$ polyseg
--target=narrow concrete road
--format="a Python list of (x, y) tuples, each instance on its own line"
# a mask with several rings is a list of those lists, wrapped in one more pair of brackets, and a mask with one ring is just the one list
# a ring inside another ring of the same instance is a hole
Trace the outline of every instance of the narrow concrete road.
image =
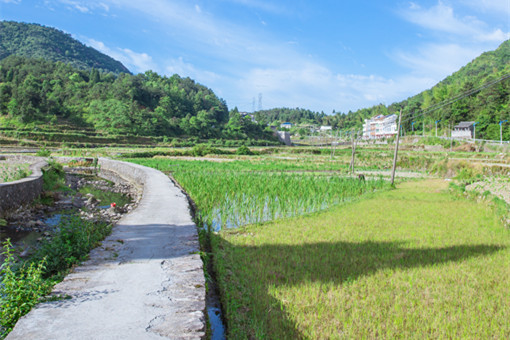
[(132, 164), (138, 173), (145, 176), (144, 193), (138, 207), (132, 212), (121, 219), (109, 237), (91, 253), (90, 260), (77, 268), (55, 287), (54, 294), (69, 295), (70, 299), (44, 303), (39, 305), (19, 321), (7, 339), (191, 339), (204, 337), (205, 331), (205, 283), (201, 260), (198, 254), (199, 247), (196, 227), (192, 221), (186, 198), (162, 172)]

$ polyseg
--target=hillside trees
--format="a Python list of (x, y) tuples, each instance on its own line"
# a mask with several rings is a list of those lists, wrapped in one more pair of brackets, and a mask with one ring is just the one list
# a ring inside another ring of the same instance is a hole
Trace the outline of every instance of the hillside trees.
[(15, 55), (29, 58), (50, 60), (55, 62), (59, 61), (69, 64), (77, 69), (84, 70), (98, 69), (105, 72), (112, 72), (116, 74), (123, 73), (129, 73), (129, 70), (120, 62), (90, 47), (86, 46), (69, 35), (57, 29), (36, 24), (30, 24), (11, 21), (0, 21), (0, 59), (6, 58), (10, 55)]
[(79, 70), (63, 63), (10, 56), (0, 61), (0, 115), (20, 122), (24, 124), (34, 122), (44, 123), (62, 121), (67, 121), (108, 134), (152, 136), (173, 136), (206, 138), (257, 139), (273, 139), (271, 134), (264, 133), (262, 127), (242, 117), (236, 122), (237, 117), (230, 115), (225, 101), (217, 97), (212, 90), (191, 80), (177, 75), (166, 77), (151, 71), (133, 76), (122, 72), (119, 76), (94, 70)]
[[(370, 118), (380, 114), (398, 113), (401, 107), (406, 116), (411, 118), (404, 122), (404, 128), (409, 131), (412, 121), (416, 121), (415, 128), (421, 129), (424, 123), (431, 128), (435, 120), (442, 120), (441, 124), (454, 124), (464, 121), (476, 121), (477, 138), (490, 139), (499, 139), (499, 121), (510, 118), (510, 77), (504, 80), (471, 95), (463, 97), (464, 94), (492, 81), (510, 75), (510, 40), (506, 40), (494, 51), (484, 53), (462, 68), (433, 87), (403, 101), (386, 106), (381, 104), (346, 114), (336, 113), (337, 128), (346, 129), (354, 128), (361, 129), (364, 119)], [(439, 109), (426, 112), (436, 105), (441, 104), (448, 100), (462, 96), (463, 98), (448, 105), (441, 105)], [(503, 134), (510, 134), (510, 124), (503, 126)], [(426, 114), (422, 114), (425, 110)]]

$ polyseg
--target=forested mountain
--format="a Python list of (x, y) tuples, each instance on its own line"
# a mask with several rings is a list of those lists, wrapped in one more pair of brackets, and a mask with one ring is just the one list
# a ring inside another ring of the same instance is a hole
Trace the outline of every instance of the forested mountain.
[(21, 124), (37, 122), (46, 123), (50, 122), (55, 123), (64, 121), (85, 128), (90, 126), (101, 133), (148, 136), (195, 136), (199, 138), (235, 138), (273, 139), (272, 135), (248, 119), (242, 118), (236, 110), (229, 114), (226, 103), (215, 95), (212, 90), (194, 82), (189, 78), (182, 78), (176, 74), (170, 77), (161, 76), (151, 71), (136, 75), (122, 73), (118, 76), (96, 70), (80, 70), (61, 62), (53, 62), (40, 59), (31, 59), (15, 56), (10, 56), (0, 61), (0, 117), (5, 122), (12, 120)]
[[(484, 53), (433, 87), (403, 101), (386, 106), (382, 104), (346, 114), (338, 114), (325, 117), (323, 123), (332, 125), (336, 128), (361, 128), (364, 119), (381, 114), (398, 113), (401, 107), (406, 118), (403, 125), (407, 131), (411, 130), (411, 123), (415, 121), (415, 128), (421, 130), (424, 122), (427, 130), (433, 127), (435, 120), (441, 120), (440, 125), (445, 127), (449, 124), (455, 124), (461, 121), (476, 121), (477, 137), (489, 139), (499, 139), (499, 121), (510, 119), (510, 77), (496, 84), (436, 110), (431, 110), (435, 105), (456, 98), (489, 82), (500, 79), (505, 76), (510, 75), (510, 40), (506, 40), (494, 51)], [(510, 139), (510, 124), (504, 124), (504, 132), (506, 139)], [(423, 115), (419, 113), (429, 111)]]
[(3, 59), (10, 55), (15, 55), (30, 58), (50, 60), (55, 62), (58, 61), (68, 64), (76, 68), (84, 70), (88, 70), (95, 68), (103, 72), (111, 72), (117, 74), (130, 72), (122, 63), (74, 39), (68, 34), (54, 28), (47, 27), (36, 24), (29, 24), (10, 21), (0, 21), (0, 59)]
[(272, 108), (274, 109), (264, 110), (254, 112), (255, 119), (259, 122), (268, 125), (274, 124), (278, 125), (284, 122), (289, 122), (293, 124), (312, 124), (317, 125), (321, 124), (322, 120), (326, 115), (324, 112), (319, 113), (311, 111), (306, 109), (296, 108)]

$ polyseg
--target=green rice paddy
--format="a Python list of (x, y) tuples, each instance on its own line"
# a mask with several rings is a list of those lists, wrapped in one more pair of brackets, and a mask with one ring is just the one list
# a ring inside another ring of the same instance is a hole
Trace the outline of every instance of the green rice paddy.
[(343, 202), (349, 201), (365, 193), (389, 188), (388, 183), (381, 179), (361, 181), (356, 178), (349, 178), (333, 174), (300, 173), (267, 171), (267, 164), (261, 163), (256, 164), (239, 161), (224, 163), (201, 161), (178, 161), (167, 159), (154, 160), (133, 160), (138, 163), (172, 172), (172, 176), (177, 180), (190, 195), (199, 208), (198, 216), (205, 226), (217, 230), (224, 228), (236, 228), (247, 224), (260, 223), (276, 219), (301, 215), (322, 210)]
[(211, 238), (214, 260), (227, 322), (228, 339), (290, 339), (417, 338), (507, 339), (510, 335), (510, 293), (510, 233), (486, 205), (454, 197), (446, 192), (444, 182), (424, 181), (403, 183), (397, 190), (373, 194), (370, 198), (315, 214), (221, 232)]
[[(347, 157), (341, 161), (330, 160), (322, 156), (304, 156), (293, 160), (275, 157), (259, 158), (254, 157), (221, 162), (160, 158), (131, 160), (137, 163), (169, 172), (190, 195), (198, 207), (199, 217), (206, 226), (219, 232), (209, 233), (211, 256), (221, 296), (228, 339), (290, 339), (417, 338), (506, 339), (510, 337), (510, 232), (488, 204), (459, 197), (448, 192), (447, 182), (443, 180), (412, 181), (398, 184), (396, 190), (391, 190), (382, 179), (362, 181), (346, 177)], [(360, 158), (366, 169), (374, 166), (381, 158), (366, 155)], [(412, 161), (418, 168), (428, 161)]]

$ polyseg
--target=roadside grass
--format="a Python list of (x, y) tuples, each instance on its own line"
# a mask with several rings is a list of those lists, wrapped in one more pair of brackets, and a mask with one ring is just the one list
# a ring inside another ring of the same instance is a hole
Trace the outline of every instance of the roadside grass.
[[(91, 221), (83, 220), (76, 214), (69, 216), (63, 217), (49, 239), (43, 238), (37, 247), (34, 254), (25, 259), (19, 258), (15, 253), (9, 239), (2, 245), (4, 250), (1, 255), (5, 258), (0, 267), (0, 339), (5, 338), (15, 325), (18, 319), (29, 312), (32, 307), (44, 300), (44, 295), (50, 293), (53, 285), (62, 280), (72, 267), (87, 259), (90, 250), (96, 247), (105, 237), (111, 233), (112, 226), (102, 221)], [(65, 186), (64, 173), (60, 164), (50, 160), (48, 167), (43, 170), (43, 187), (45, 191), (54, 191), (71, 190)], [(59, 297), (51, 297), (48, 299), (54, 299)], [(50, 193), (48, 197), (54, 196)]]
[(447, 186), (443, 180), (402, 183), (397, 190), (370, 194), (366, 199), (310, 215), (223, 231), (211, 235), (213, 258), (227, 324), (228, 338), (237, 339), (259, 338), (275, 339), (318, 338), (510, 338), (510, 293), (510, 233), (487, 205), (464, 199), (446, 192)]

